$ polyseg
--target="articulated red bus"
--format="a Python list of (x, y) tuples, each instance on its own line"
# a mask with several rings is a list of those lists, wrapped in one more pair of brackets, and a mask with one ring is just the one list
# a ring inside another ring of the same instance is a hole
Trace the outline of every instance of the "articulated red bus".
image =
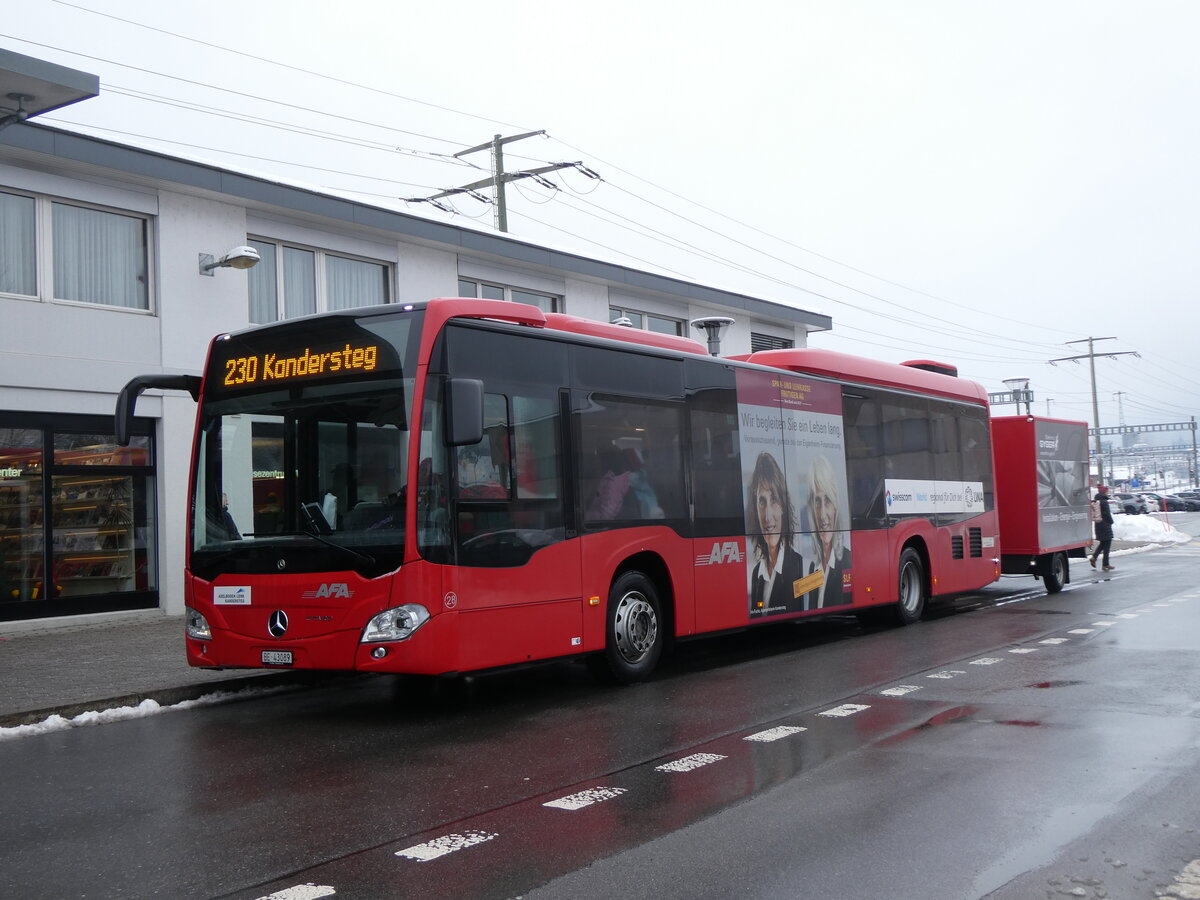
[(212, 343), (204, 376), (145, 376), (129, 383), (117, 404), (117, 437), (127, 433), (137, 395), (147, 388), (187, 388), (198, 400), (186, 588), (188, 662), (195, 666), (312, 668), (424, 674), (464, 672), (574, 655), (588, 655), (620, 682), (645, 679), (670, 641), (808, 615), (890, 607), (901, 624), (918, 620), (929, 597), (979, 588), (1000, 578), (987, 393), (937, 363), (887, 364), (816, 349), (764, 351), (737, 358), (712, 358), (699, 342), (555, 314), (522, 304), (471, 299), (441, 299), (317, 315), (219, 336)]

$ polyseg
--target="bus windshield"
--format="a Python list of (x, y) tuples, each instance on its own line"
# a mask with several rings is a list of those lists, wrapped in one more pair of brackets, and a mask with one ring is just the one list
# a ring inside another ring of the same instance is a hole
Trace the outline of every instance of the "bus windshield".
[(209, 579), (223, 572), (354, 570), (369, 578), (397, 568), (403, 556), (408, 460), (416, 349), (421, 314), (372, 311), (313, 322), (299, 320), (223, 337), (213, 343), (200, 415), (191, 528), (193, 572)]

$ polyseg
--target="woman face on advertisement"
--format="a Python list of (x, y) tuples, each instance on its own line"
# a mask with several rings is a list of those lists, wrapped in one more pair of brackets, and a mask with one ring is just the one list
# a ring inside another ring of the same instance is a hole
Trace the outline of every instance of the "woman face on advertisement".
[(757, 490), (756, 500), (760, 529), (772, 553), (777, 551), (781, 536), (781, 527), (783, 516), (783, 505), (777, 493), (765, 484), (760, 484)]
[(833, 481), (832, 471), (826, 460), (820, 458), (813, 463), (811, 475), (809, 498), (809, 506), (814, 528), (822, 549), (822, 557), (828, 558), (832, 543), (839, 524), (837, 491)]
[(837, 510), (835, 500), (828, 491), (819, 486), (814, 488), (811, 497), (811, 506), (814, 516), (815, 526), (822, 544), (827, 546), (832, 539), (833, 533), (837, 528)]

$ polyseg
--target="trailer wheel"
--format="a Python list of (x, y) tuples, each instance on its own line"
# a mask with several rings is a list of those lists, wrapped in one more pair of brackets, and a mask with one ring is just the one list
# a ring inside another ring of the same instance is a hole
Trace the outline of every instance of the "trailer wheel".
[(920, 555), (914, 548), (908, 546), (902, 553), (899, 564), (899, 598), (895, 608), (896, 618), (901, 625), (912, 624), (920, 620), (923, 614), (926, 601), (925, 572)]
[(664, 645), (665, 635), (658, 593), (652, 580), (639, 571), (628, 571), (619, 576), (610, 590), (607, 614), (607, 635), (603, 659), (606, 665), (602, 671), (611, 679), (622, 684), (629, 684), (646, 679), (656, 666)]
[(1050, 558), (1049, 563), (1043, 576), (1043, 580), (1048, 594), (1058, 593), (1063, 589), (1068, 577), (1068, 563), (1064, 553), (1053, 553)]

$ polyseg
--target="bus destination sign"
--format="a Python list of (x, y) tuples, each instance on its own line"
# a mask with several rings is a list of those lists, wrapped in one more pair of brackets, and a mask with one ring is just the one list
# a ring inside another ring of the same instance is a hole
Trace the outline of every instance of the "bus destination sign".
[(267, 352), (245, 355), (236, 355), (224, 360), (221, 381), (223, 387), (232, 389), (300, 381), (319, 378), (370, 373), (375, 371), (379, 362), (380, 348), (378, 344), (354, 344), (347, 342), (344, 346), (328, 350), (313, 350), (306, 346), (298, 351)]

